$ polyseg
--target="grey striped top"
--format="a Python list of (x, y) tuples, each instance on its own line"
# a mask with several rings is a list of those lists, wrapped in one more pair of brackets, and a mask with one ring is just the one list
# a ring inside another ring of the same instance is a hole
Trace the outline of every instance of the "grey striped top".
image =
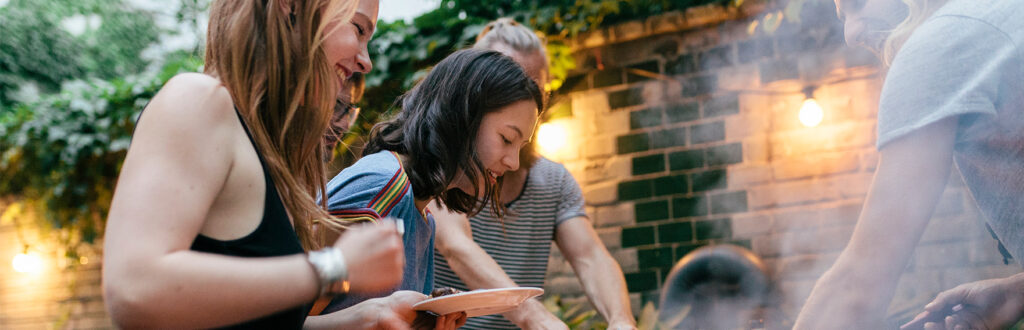
[[(470, 219), (473, 240), (487, 252), (519, 286), (540, 287), (544, 284), (551, 244), (556, 226), (569, 219), (586, 216), (581, 189), (573, 177), (562, 165), (541, 157), (530, 170), (524, 190), (519, 197), (507, 206), (509, 211), (505, 218), (503, 226), (488, 208)], [(435, 288), (448, 286), (463, 290), (468, 289), (451, 269), (446, 259), (435, 250)], [(518, 329), (500, 314), (471, 318), (466, 322), (465, 329)]]

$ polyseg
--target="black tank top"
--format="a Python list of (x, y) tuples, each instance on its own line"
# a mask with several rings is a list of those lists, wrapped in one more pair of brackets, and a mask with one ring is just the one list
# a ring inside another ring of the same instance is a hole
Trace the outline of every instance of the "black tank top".
[[(244, 129), (258, 156), (263, 170), (266, 189), (262, 219), (256, 230), (242, 238), (226, 241), (216, 240), (200, 234), (195, 239), (191, 246), (191, 250), (232, 256), (247, 257), (265, 257), (280, 256), (305, 253), (292, 226), (282, 201), (279, 196), (264, 159), (253, 141), (251, 134), (240, 114), (236, 112)], [(247, 322), (226, 327), (228, 329), (300, 329), (311, 307), (310, 303), (301, 306)]]

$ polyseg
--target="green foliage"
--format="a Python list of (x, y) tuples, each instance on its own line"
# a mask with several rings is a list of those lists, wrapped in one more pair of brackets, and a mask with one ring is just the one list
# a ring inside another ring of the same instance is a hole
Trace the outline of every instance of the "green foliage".
[(169, 63), (158, 73), (107, 81), (98, 79), (68, 83), (59, 94), (48, 96), (35, 103), (17, 105), (13, 110), (0, 113), (0, 175), (0, 196), (21, 205), (13, 210), (28, 208), (47, 227), (70, 233), (63, 236), (70, 251), (79, 243), (91, 243), (101, 233), (121, 162), (128, 147), (135, 120), (143, 107), (169, 78), (180, 71), (196, 71), (200, 64), (199, 60), (187, 56)]
[(728, 0), (513, 0), (488, 1), (468, 0), (443, 0), (438, 8), (417, 18), (410, 24), (401, 21), (379, 24), (376, 35), (370, 43), (369, 49), (375, 68), (368, 76), (364, 105), (360, 123), (355, 129), (357, 133), (365, 133), (391, 106), (393, 101), (425, 74), (430, 67), (452, 52), (472, 44), (476, 36), (488, 22), (501, 17), (510, 17), (539, 31), (545, 36), (550, 60), (550, 72), (552, 76), (548, 90), (556, 92), (575, 65), (575, 61), (567, 44), (568, 40), (584, 32), (593, 31), (610, 24), (645, 18), (669, 11), (707, 4), (728, 4)]
[[(150, 13), (128, 7), (120, 0), (13, 0), (0, 10), (0, 24), (5, 32), (0, 35), (0, 107), (12, 107), (18, 97), (14, 94), (20, 87), (30, 83), (35, 85), (41, 92), (50, 93), (58, 91), (62, 82), (72, 79), (86, 79), (91, 78), (110, 79), (142, 71), (148, 63), (140, 57), (141, 51), (157, 40), (160, 32), (153, 22), (155, 18)], [(79, 35), (73, 35), (61, 27), (69, 18), (94, 23), (93, 28), (87, 28)]]

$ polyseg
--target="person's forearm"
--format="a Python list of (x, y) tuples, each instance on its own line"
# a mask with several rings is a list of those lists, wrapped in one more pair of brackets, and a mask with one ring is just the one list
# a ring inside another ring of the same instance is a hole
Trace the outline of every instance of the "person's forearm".
[(957, 118), (948, 118), (920, 129), (914, 133), (892, 142), (881, 151), (879, 164), (852, 237), (837, 261), (816, 284), (798, 317), (795, 325), (795, 329), (847, 328), (860, 328), (878, 323), (870, 323), (883, 319), (900, 277), (929, 221), (948, 180), (952, 164), (952, 149)]
[(604, 248), (594, 249), (590, 255), (570, 260), (576, 274), (578, 274), (586, 294), (599, 313), (607, 320), (609, 324), (624, 323), (635, 325), (634, 318), (631, 309), (627, 289), (622, 271), (618, 264)]
[[(479, 289), (513, 287), (518, 286), (488, 254), (474, 242), (469, 241), (456, 244), (459, 248), (438, 248), (441, 253), (445, 258), (452, 269), (469, 289)], [(530, 299), (515, 310), (503, 314), (507, 319), (521, 327), (528, 322), (535, 313), (546, 311), (541, 303), (534, 299)]]
[[(242, 258), (179, 250), (151, 260), (135, 260), (107, 266), (104, 273), (104, 286), (112, 318), (120, 325), (126, 327), (203, 328), (222, 326), (253, 319), (297, 306), (315, 299), (319, 285), (315, 274), (303, 255), (263, 258)], [(243, 301), (246, 308), (237, 308)]]

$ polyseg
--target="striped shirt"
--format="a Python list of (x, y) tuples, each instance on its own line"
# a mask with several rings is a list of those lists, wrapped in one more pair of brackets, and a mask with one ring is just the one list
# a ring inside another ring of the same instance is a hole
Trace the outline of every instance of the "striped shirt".
[[(504, 220), (504, 225), (486, 208), (470, 220), (473, 240), (497, 262), (508, 276), (520, 286), (529, 287), (542, 287), (544, 283), (550, 250), (557, 225), (572, 218), (585, 216), (583, 196), (578, 183), (562, 165), (541, 157), (529, 171), (526, 183), (521, 195), (507, 206), (509, 211)], [(435, 287), (452, 287), (462, 290), (469, 290), (451, 269), (444, 257), (435, 250)], [(469, 329), (518, 329), (500, 314), (469, 318), (464, 328)]]

